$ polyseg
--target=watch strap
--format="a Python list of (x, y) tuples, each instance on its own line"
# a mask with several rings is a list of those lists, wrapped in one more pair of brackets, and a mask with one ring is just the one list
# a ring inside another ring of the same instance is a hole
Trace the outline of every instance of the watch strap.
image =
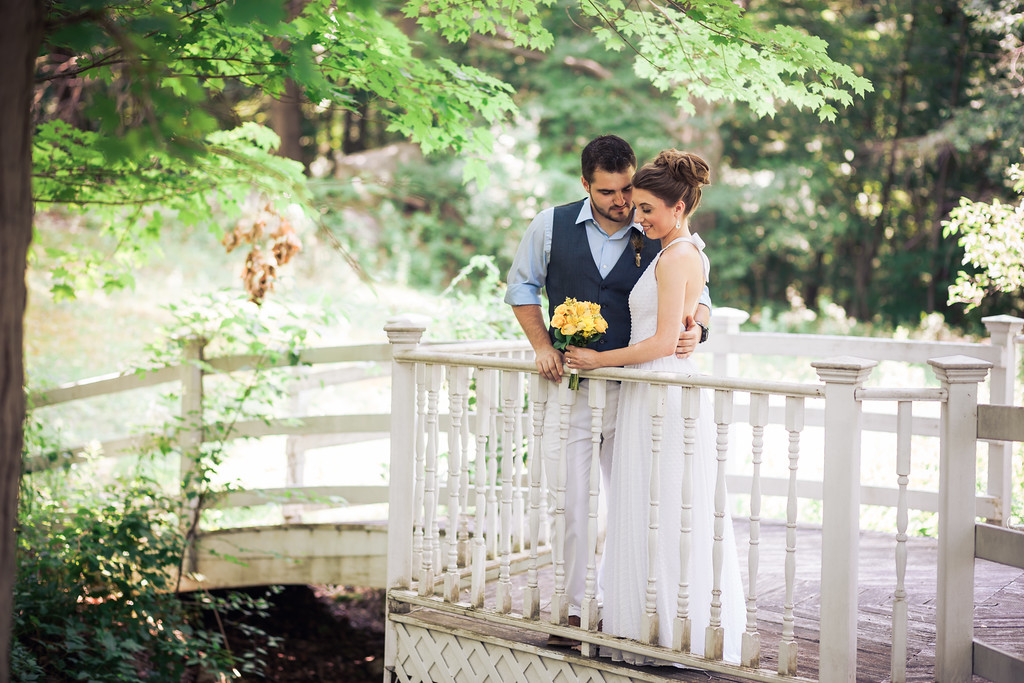
[(699, 321), (695, 321), (697, 325), (701, 327), (701, 335), (698, 343), (703, 343), (707, 341), (709, 337), (710, 331), (710, 327)]

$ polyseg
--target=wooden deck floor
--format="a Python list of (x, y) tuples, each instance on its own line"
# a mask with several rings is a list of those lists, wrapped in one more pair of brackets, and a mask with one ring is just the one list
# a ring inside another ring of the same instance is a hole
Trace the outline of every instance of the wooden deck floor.
[[(895, 581), (894, 536), (866, 531), (861, 534), (859, 572), (858, 665), (857, 680), (874, 683), (890, 679), (891, 613)], [(1014, 653), (1024, 654), (1024, 571), (980, 560), (976, 562), (975, 597), (975, 637)], [(934, 681), (935, 610), (937, 549), (934, 539), (912, 539), (908, 541), (906, 584), (909, 608), (907, 681)], [(799, 677), (817, 678), (820, 585), (817, 568), (820, 564), (821, 528), (801, 527), (798, 532), (795, 613), (795, 629), (799, 647)], [(762, 521), (758, 588), (759, 628), (762, 645), (762, 667), (774, 670), (777, 662), (777, 644), (781, 631), (784, 597), (785, 525), (778, 521)], [(432, 616), (442, 622), (456, 620), (463, 629), (479, 629), (502, 638), (545, 648), (546, 635), (535, 631), (499, 629), (447, 614)], [(719, 674), (648, 666), (640, 671), (671, 681), (739, 681), (745, 679)], [(735, 520), (736, 535), (745, 585), (748, 521)], [(551, 595), (554, 570), (548, 565), (541, 574), (542, 593)], [(521, 590), (514, 590), (513, 611), (521, 612)], [(517, 589), (525, 585), (525, 574), (512, 577)], [(492, 606), (494, 587), (492, 583), (486, 604)], [(565, 649), (566, 656), (576, 656)]]

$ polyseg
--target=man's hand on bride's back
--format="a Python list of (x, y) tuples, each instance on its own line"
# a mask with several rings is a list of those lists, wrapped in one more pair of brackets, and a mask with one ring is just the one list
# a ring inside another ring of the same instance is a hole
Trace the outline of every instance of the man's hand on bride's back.
[(685, 328), (680, 333), (677, 343), (675, 354), (677, 358), (684, 359), (689, 357), (696, 349), (701, 336), (701, 328), (696, 323), (693, 316), (687, 316), (685, 320)]

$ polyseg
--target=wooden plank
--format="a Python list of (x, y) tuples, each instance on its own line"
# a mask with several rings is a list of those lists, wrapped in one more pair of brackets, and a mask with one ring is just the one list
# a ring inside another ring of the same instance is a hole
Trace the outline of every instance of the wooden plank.
[[(861, 485), (861, 504), (891, 507), (896, 507), (899, 490), (891, 487)], [(932, 512), (938, 510), (938, 495), (937, 491), (915, 490), (907, 491), (909, 509)], [(763, 496), (771, 496), (784, 497), (788, 495), (788, 479), (777, 477), (760, 477), (760, 483)], [(805, 499), (822, 500), (822, 482), (818, 480), (797, 480), (797, 497)], [(976, 498), (976, 515), (980, 517), (991, 517), (996, 513), (997, 505), (996, 497), (979, 494)], [(751, 477), (745, 474), (727, 474), (727, 486), (732, 495), (750, 490)]]
[(256, 527), (202, 532), (197, 543), (197, 563), (195, 574), (183, 577), (181, 590), (205, 589), (271, 584), (294, 584), (341, 583), (379, 588), (385, 588), (387, 536), (387, 527), (379, 523), (353, 523), (349, 524), (299, 524), (276, 527)]
[(34, 472), (61, 467), (70, 464), (87, 461), (94, 458), (108, 458), (138, 455), (156, 448), (163, 436), (158, 434), (140, 434), (135, 436), (103, 442), (99, 444), (82, 445), (56, 452), (46, 453), (29, 457), (25, 462), (25, 472)]
[[(384, 503), (388, 502), (388, 485), (370, 485), (366, 486), (330, 486), (308, 487), (269, 488), (214, 494), (212, 508), (222, 509), (260, 505), (270, 503), (299, 505), (306, 504), (322, 504), (351, 506)], [(329, 500), (334, 497), (341, 500)]]
[(300, 392), (308, 391), (371, 379), (385, 379), (390, 378), (390, 364), (367, 364), (348, 366), (322, 371), (314, 371), (306, 367), (301, 368), (301, 374), (297, 374), (296, 379), (289, 383), (289, 390), (294, 395)]
[(906, 341), (891, 339), (849, 337), (829, 335), (815, 335), (749, 332), (727, 337), (712, 335), (707, 351), (747, 354), (754, 356), (776, 355), (794, 357), (826, 358), (842, 356), (853, 356), (874, 360), (888, 360), (924, 364), (931, 358), (958, 355), (965, 355), (1000, 365), (1002, 348), (988, 344), (949, 342)]
[(973, 674), (981, 676), (995, 683), (1017, 683), (1024, 680), (1024, 659), (999, 648), (975, 640), (973, 644)]
[(1024, 532), (982, 523), (976, 523), (975, 528), (975, 557), (987, 560), (1008, 566), (1024, 569)]
[(138, 370), (123, 374), (109, 374), (30, 393), (29, 404), (36, 408), (97, 396), (122, 392), (180, 380), (181, 376), (180, 366), (175, 365), (153, 370)]
[[(387, 435), (390, 431), (391, 416), (387, 414), (352, 414), (348, 415), (329, 415), (263, 420), (238, 421), (231, 426), (230, 438), (239, 438), (284, 435), (333, 434), (369, 433)], [(217, 435), (219, 432), (216, 426), (209, 426), (208, 430), (208, 441), (218, 441)]]
[[(872, 412), (867, 409), (870, 404), (866, 404), (863, 414), (863, 427), (865, 431), (888, 433), (895, 433), (897, 429), (895, 413)], [(937, 437), (939, 433), (939, 418), (914, 415), (912, 423), (912, 434), (919, 435)], [(747, 395), (741, 393), (737, 395), (734, 411), (735, 420), (734, 424), (749, 422), (749, 408)], [(824, 413), (823, 408), (808, 404), (804, 414), (805, 425), (811, 427), (821, 427), (824, 423)], [(768, 423), (781, 425), (785, 424), (785, 405), (773, 405), (769, 407)]]
[(1017, 441), (1024, 442), (1024, 407), (980, 404), (978, 408), (978, 420), (977, 435), (979, 439), (1011, 441)]
[(344, 584), (372, 588), (385, 588), (386, 556), (382, 555), (312, 558), (266, 557), (248, 559), (240, 562), (214, 556), (201, 555), (198, 560), (197, 572), (182, 578), (180, 591), (207, 590), (281, 584), (299, 585), (335, 584), (342, 580)]
[(265, 369), (269, 368), (319, 364), (370, 361), (385, 362), (391, 360), (391, 345), (387, 343), (381, 344), (344, 346), (314, 348), (301, 350), (297, 358), (282, 354), (271, 363), (265, 355), (251, 354), (240, 354), (207, 359), (207, 363), (214, 371), (226, 373), (258, 367)]

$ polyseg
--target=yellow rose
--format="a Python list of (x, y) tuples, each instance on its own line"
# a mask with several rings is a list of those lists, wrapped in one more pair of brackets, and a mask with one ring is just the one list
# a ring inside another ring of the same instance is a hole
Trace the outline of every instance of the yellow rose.
[(577, 332), (577, 326), (571, 322), (567, 322), (565, 326), (561, 328), (561, 332), (566, 336), (571, 336)]
[(560, 329), (564, 326), (566, 321), (564, 313), (561, 313), (556, 309), (555, 315), (552, 319), (551, 324), (555, 329)]
[(603, 317), (598, 317), (595, 321), (595, 328), (597, 332), (602, 334), (606, 332), (608, 327), (607, 322)]

